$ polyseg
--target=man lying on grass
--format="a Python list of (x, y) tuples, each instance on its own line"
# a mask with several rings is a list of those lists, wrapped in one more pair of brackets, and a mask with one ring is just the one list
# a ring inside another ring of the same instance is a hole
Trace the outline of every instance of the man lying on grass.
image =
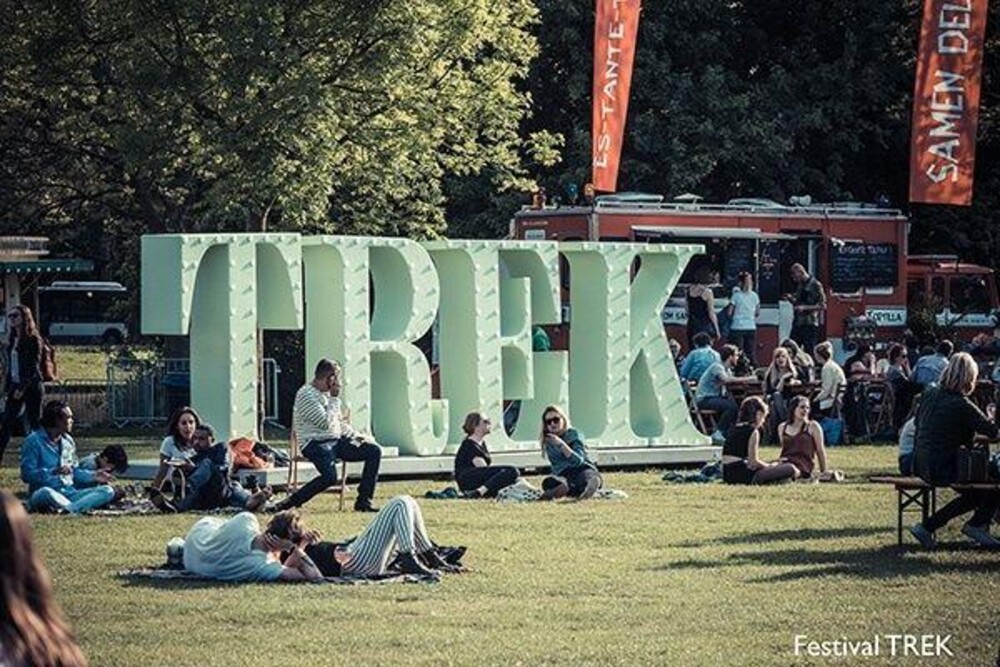
[(342, 543), (320, 542), (319, 532), (308, 529), (297, 510), (282, 511), (274, 515), (263, 533), (255, 516), (247, 511), (225, 521), (217, 517), (205, 517), (194, 525), (185, 537), (183, 561), (186, 570), (206, 577), (227, 581), (319, 581), (325, 576), (375, 577), (387, 574), (394, 557), (400, 574), (435, 575), (439, 570), (452, 571), (456, 569), (441, 558), (427, 535), (419, 505), (410, 496), (398, 496), (387, 503), (357, 539)]

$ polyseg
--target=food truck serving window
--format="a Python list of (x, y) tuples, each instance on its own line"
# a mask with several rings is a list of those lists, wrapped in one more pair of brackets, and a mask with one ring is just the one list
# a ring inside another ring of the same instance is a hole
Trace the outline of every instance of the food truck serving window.
[(780, 292), (780, 270), (781, 244), (796, 237), (782, 234), (765, 233), (753, 228), (714, 228), (637, 226), (632, 227), (636, 242), (699, 244), (705, 246), (705, 252), (692, 258), (686, 267), (672, 297), (675, 304), (684, 299), (688, 285), (698, 282), (699, 277), (712, 281), (717, 297), (728, 298), (737, 282), (740, 272), (747, 271), (754, 275), (755, 286), (763, 303), (777, 303)]

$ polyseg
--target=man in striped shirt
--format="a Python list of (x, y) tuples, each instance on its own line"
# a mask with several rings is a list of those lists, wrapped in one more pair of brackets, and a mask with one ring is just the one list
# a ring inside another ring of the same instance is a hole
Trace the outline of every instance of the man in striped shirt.
[(277, 511), (298, 507), (337, 482), (335, 464), (338, 459), (350, 462), (362, 461), (364, 465), (354, 510), (365, 512), (378, 511), (372, 504), (381, 458), (381, 449), (378, 444), (356, 433), (351, 425), (345, 421), (339, 396), (342, 384), (340, 365), (325, 358), (318, 361), (312, 382), (301, 387), (296, 394), (293, 410), (293, 428), (302, 447), (300, 453), (316, 467), (319, 475), (276, 506)]

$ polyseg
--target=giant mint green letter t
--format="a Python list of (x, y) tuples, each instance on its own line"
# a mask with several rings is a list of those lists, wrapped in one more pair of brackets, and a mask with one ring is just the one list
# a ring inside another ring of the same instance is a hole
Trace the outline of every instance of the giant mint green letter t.
[(191, 403), (212, 422), (220, 437), (257, 436), (257, 329), (302, 329), (301, 247), (299, 234), (189, 234), (181, 235), (144, 236), (142, 240), (142, 331), (147, 334), (190, 335)]

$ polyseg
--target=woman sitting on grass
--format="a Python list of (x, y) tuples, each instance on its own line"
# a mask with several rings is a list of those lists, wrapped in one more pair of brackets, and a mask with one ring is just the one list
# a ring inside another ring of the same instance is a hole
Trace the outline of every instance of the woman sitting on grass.
[(781, 447), (779, 462), (792, 465), (793, 472), (792, 479), (812, 476), (814, 468), (814, 461), (818, 460), (820, 473), (827, 473), (827, 463), (823, 433), (818, 422), (809, 419), (810, 405), (808, 398), (804, 396), (794, 396), (789, 403), (790, 418), (779, 426), (779, 436)]
[(541, 447), (551, 466), (551, 475), (543, 480), (543, 499), (557, 499), (568, 495), (582, 500), (590, 498), (602, 487), (603, 482), (596, 465), (590, 458), (579, 432), (571, 428), (564, 412), (558, 406), (550, 405), (543, 411), (540, 439)]
[(51, 579), (34, 547), (30, 522), (21, 502), (7, 491), (0, 491), (0, 665), (7, 667), (49, 666), (56, 667), (86, 667), (87, 663), (54, 597)]
[(513, 466), (493, 466), (491, 457), (486, 445), (485, 438), (491, 431), (491, 421), (480, 412), (476, 411), (468, 414), (465, 419), (463, 429), (467, 436), (460, 445), (455, 460), (455, 478), (459, 488), (467, 498), (495, 497), (498, 491), (516, 482), (519, 477), (519, 470)]
[(184, 467), (185, 473), (193, 471), (194, 466), (190, 464), (190, 460), (195, 454), (194, 439), (195, 431), (202, 422), (196, 411), (192, 407), (185, 406), (176, 410), (172, 415), (168, 423), (168, 436), (161, 442), (159, 467), (152, 483), (153, 488), (158, 488), (169, 471), (168, 462), (188, 461), (188, 465)]
[(768, 406), (761, 397), (748, 397), (742, 402), (737, 423), (731, 428), (724, 445), (722, 459), (724, 484), (765, 484), (795, 478), (796, 468), (790, 463), (782, 462), (771, 464), (759, 459), (759, 448), (763, 429), (768, 417)]

